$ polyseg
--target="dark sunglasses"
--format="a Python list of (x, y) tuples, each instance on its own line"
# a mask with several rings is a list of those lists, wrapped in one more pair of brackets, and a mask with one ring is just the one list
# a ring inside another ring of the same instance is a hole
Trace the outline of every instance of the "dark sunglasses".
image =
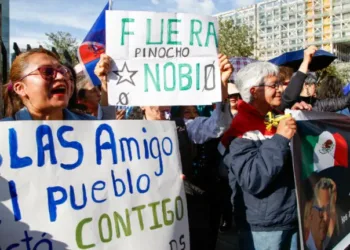
[(240, 98), (240, 94), (232, 94), (228, 95), (227, 99), (236, 98)]
[(55, 79), (57, 75), (57, 73), (59, 73), (66, 77), (69, 76), (69, 70), (65, 67), (62, 66), (56, 67), (45, 65), (46, 66), (41, 66), (34, 70), (29, 73), (18, 80), (19, 81), (23, 80), (26, 77), (32, 75), (38, 75), (36, 74), (32, 74), (36, 71), (38, 71), (40, 75), (43, 79), (47, 81), (51, 81)]
[(328, 205), (324, 207), (320, 207), (316, 205), (314, 205), (311, 207), (319, 212), (319, 216), (322, 218), (323, 217), (323, 213), (328, 213), (329, 215), (330, 211), (330, 204), (328, 204)]

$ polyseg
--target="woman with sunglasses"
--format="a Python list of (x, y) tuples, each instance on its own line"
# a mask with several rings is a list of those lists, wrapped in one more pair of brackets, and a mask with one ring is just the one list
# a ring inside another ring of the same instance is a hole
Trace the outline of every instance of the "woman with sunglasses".
[(97, 119), (89, 115), (73, 113), (66, 108), (73, 93), (73, 84), (70, 78), (69, 70), (60, 64), (59, 60), (53, 52), (40, 48), (28, 51), (17, 56), (12, 65), (10, 72), (10, 82), (5, 86), (4, 96), (4, 100), (6, 107), (6, 114), (8, 117), (4, 120), (94, 120)]

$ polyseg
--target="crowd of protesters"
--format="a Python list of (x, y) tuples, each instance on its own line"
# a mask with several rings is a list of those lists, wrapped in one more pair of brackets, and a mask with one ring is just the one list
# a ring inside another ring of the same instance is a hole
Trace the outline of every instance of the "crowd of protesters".
[[(316, 74), (307, 71), (317, 48), (312, 46), (304, 50), (304, 59), (297, 72), (285, 67), (278, 67), (268, 62), (253, 62), (240, 69), (232, 79), (233, 67), (225, 55), (218, 55), (222, 86), (222, 101), (206, 107), (188, 106), (175, 107), (165, 106), (145, 106), (128, 109), (108, 106), (107, 79), (111, 59), (103, 53), (95, 71), (101, 82), (101, 86), (95, 86), (86, 78), (78, 76), (71, 65), (61, 63), (55, 54), (44, 49), (33, 49), (17, 56), (10, 69), (9, 81), (3, 88), (5, 121), (28, 120), (117, 120), (130, 119), (163, 120), (172, 119), (176, 122), (185, 190), (187, 199), (191, 250), (214, 250), (219, 232), (228, 231), (233, 224), (234, 218), (236, 231), (239, 237), (239, 246), (241, 250), (262, 249), (298, 249), (298, 224), (296, 196), (290, 147), (290, 141), (296, 132), (297, 126), (296, 121), (288, 115), (278, 123), (278, 127), (266, 125), (266, 115), (274, 116), (283, 115), (286, 109), (327, 112), (336, 112), (349, 115), (350, 96), (342, 94), (342, 82), (334, 76), (325, 77), (319, 84)], [(319, 243), (315, 242), (315, 249), (319, 249)]]

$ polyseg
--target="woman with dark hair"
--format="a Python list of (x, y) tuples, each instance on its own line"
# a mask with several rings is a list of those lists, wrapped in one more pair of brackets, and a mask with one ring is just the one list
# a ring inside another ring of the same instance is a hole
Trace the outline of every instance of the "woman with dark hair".
[(286, 108), (292, 108), (295, 104), (298, 106), (303, 107), (303, 109), (311, 109), (311, 105), (313, 111), (326, 112), (336, 112), (342, 110), (348, 106), (350, 101), (348, 97), (334, 98), (329, 98), (323, 99), (316, 96), (316, 86), (317, 80), (316, 76), (312, 73), (307, 73), (310, 62), (311, 63), (313, 56), (318, 49), (314, 46), (309, 46), (304, 52), (304, 59), (298, 71), (293, 75), (289, 81), (288, 77), (290, 77), (291, 71), (283, 67), (279, 76), (280, 85), (283, 92), (281, 105), (275, 109), (283, 112)]
[(279, 78), (280, 82), (282, 85), (283, 91), (285, 91), (290, 82), (294, 72), (293, 73), (293, 68), (288, 67), (284, 66), (280, 66), (279, 69)]
[(343, 85), (340, 79), (335, 76), (326, 76), (325, 78), (321, 80), (320, 85), (318, 89), (318, 98), (321, 100), (328, 100), (337, 99), (339, 104), (337, 104), (344, 108), (340, 110), (337, 112), (346, 115), (350, 115), (349, 108), (348, 108), (350, 104), (350, 95), (344, 96), (343, 89)]
[(329, 86), (331, 91), (336, 89), (337, 87), (330, 85), (339, 84), (337, 79), (333, 77), (327, 77), (323, 79), (321, 84), (323, 89), (321, 94), (322, 96), (316, 95), (316, 85), (317, 79), (315, 75), (314, 75), (309, 72), (304, 84), (303, 90), (298, 101), (303, 101), (311, 105), (313, 111), (324, 112), (336, 112), (341, 111), (346, 108), (350, 106), (350, 95), (346, 96), (341, 96), (341, 97), (333, 95), (331, 98), (331, 95), (327, 94), (328, 97), (324, 94)]
[(70, 77), (68, 68), (62, 65), (55, 54), (43, 48), (29, 50), (17, 56), (12, 65), (10, 71), (10, 82), (4, 86), (4, 101), (6, 108), (6, 116), (5, 120), (94, 120), (95, 118), (91, 116), (72, 112), (67, 109), (69, 101), (72, 95), (74, 87)]
[(340, 79), (335, 76), (327, 76), (321, 80), (317, 93), (318, 93), (318, 98), (320, 99), (335, 98), (339, 98), (344, 96), (343, 91), (343, 85)]
[(313, 106), (317, 100), (316, 95), (316, 88), (317, 78), (315, 74), (313, 73), (307, 73), (306, 80), (305, 78), (303, 88), (300, 94), (299, 101), (303, 101)]

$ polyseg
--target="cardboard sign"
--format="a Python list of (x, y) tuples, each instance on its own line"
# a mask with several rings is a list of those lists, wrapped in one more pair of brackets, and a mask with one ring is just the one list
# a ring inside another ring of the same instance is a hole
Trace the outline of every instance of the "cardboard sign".
[(20, 122), (0, 122), (0, 157), (0, 249), (138, 249), (161, 250), (183, 245), (189, 246), (188, 222), (185, 196), (181, 177), (181, 166), (175, 124), (169, 121), (154, 122), (146, 121), (119, 121), (97, 122), (75, 121), (53, 122), (24, 121)]
[(157, 106), (172, 105), (205, 105), (221, 101), (221, 85), (217, 54), (218, 42), (218, 23), (215, 17), (176, 13), (132, 12), (111, 10), (106, 12), (106, 52), (113, 60), (112, 68), (108, 78), (108, 92), (110, 105), (127, 105), (132, 106), (153, 105)]

